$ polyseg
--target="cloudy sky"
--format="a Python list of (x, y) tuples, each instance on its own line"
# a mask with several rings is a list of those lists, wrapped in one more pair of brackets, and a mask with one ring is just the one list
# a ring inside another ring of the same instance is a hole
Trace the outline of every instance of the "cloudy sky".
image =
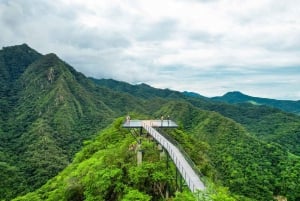
[(143, 82), (158, 88), (167, 88), (183, 91), (194, 91), (206, 96), (218, 96), (230, 91), (239, 91), (254, 96), (282, 99), (300, 100), (300, 1), (294, 0), (135, 0), (0, 0), (0, 47), (25, 43), (43, 54), (53, 52), (85, 75), (97, 78), (111, 78), (135, 84)]

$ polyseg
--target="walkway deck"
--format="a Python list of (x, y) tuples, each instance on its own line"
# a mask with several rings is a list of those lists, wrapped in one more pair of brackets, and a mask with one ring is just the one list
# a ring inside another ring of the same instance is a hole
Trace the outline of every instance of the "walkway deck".
[(154, 128), (157, 127), (170, 128), (174, 128), (178, 127), (176, 123), (170, 120), (164, 120), (163, 122), (159, 120), (143, 120), (145, 121), (138, 120), (131, 120), (130, 122), (126, 122), (123, 126), (123, 127), (128, 128), (139, 128), (143, 127), (150, 135), (154, 137), (154, 139), (162, 145), (169, 154), (174, 163), (191, 191), (192, 192), (196, 192), (199, 190), (204, 190), (205, 186), (203, 182), (202, 182), (197, 174), (190, 165), (185, 158), (178, 148), (169, 141)]
[(162, 120), (164, 121), (158, 120), (129, 120), (131, 121), (126, 121), (123, 125), (124, 128), (139, 128), (143, 127), (142, 125), (145, 121), (149, 122), (152, 127), (170, 128), (177, 128), (178, 126), (174, 121), (170, 120)]

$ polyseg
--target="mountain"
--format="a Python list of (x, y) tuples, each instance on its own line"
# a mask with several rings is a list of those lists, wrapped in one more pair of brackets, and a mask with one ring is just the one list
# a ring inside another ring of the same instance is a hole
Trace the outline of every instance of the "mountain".
[(135, 153), (132, 149), (136, 144), (131, 132), (120, 128), (123, 117), (129, 114), (132, 118), (147, 119), (158, 118), (163, 114), (167, 114), (179, 124), (179, 129), (163, 132), (177, 141), (205, 176), (210, 187), (204, 195), (214, 200), (271, 200), (278, 195), (293, 200), (300, 200), (299, 178), (300, 166), (299, 155), (300, 117), (266, 105), (240, 104), (232, 104), (213, 101), (207, 98), (189, 93), (183, 93), (166, 89), (157, 89), (145, 84), (132, 85), (114, 80), (98, 80), (85, 77), (53, 53), (45, 55), (40, 54), (25, 44), (20, 46), (7, 47), (0, 50), (1, 91), (0, 144), (0, 200), (9, 200), (81, 200), (167, 200), (162, 193), (166, 188), (166, 181), (170, 182), (170, 192), (173, 200), (193, 200), (192, 194), (186, 192), (175, 194), (176, 181), (172, 180), (176, 171), (172, 165), (169, 173), (165, 173), (165, 161), (160, 161), (155, 142), (143, 136), (145, 162), (143, 166), (136, 166)]
[(218, 97), (213, 97), (212, 100), (220, 101), (230, 103), (249, 103), (257, 105), (266, 105), (271, 107), (278, 108), (284, 111), (294, 113), (298, 115), (300, 115), (300, 100), (296, 101), (286, 100), (279, 100), (263, 98), (249, 96), (244, 94), (240, 92), (234, 91), (236, 92), (229, 92), (222, 96)]
[(14, 98), (14, 93), (13, 86), (15, 82), (24, 72), (28, 65), (42, 56), (42, 55), (37, 52), (29, 47), (25, 44), (18, 46), (7, 47), (3, 48), (0, 52), (0, 103), (1, 113), (0, 119), (4, 119), (8, 116), (6, 115), (10, 110), (15, 101)]
[[(25, 45), (4, 48), (0, 51), (1, 69), (2, 74), (1, 83), (0, 153), (1, 169), (0, 175), (3, 179), (0, 185), (1, 197), (10, 198), (16, 194), (33, 190), (39, 187), (69, 164), (75, 154), (81, 147), (83, 141), (92, 138), (98, 130), (104, 128), (117, 116), (124, 114), (135, 106), (135, 101), (125, 95), (119, 94), (105, 88), (97, 87), (82, 74), (77, 72), (70, 66), (53, 54), (42, 55)], [(13, 185), (16, 181), (21, 185)], [(126, 101), (126, 105), (119, 102)]]
[(114, 80), (112, 79), (99, 79), (89, 78), (99, 86), (104, 86), (119, 92), (126, 93), (127, 93), (134, 96), (134, 97), (147, 98), (145, 99), (154, 98), (159, 98), (157, 97), (164, 98), (183, 98), (183, 95), (179, 92), (168, 89), (160, 89), (154, 88), (144, 83), (136, 85), (132, 85), (128, 83)]
[(194, 92), (185, 91), (181, 93), (183, 94), (183, 95), (187, 97), (191, 97), (202, 98), (206, 98), (207, 100), (207, 97), (206, 97)]

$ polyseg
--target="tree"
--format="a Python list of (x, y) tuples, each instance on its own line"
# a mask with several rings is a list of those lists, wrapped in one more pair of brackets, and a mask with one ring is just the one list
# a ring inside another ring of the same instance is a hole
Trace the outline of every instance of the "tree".
[(128, 193), (124, 195), (123, 199), (120, 200), (123, 201), (134, 201), (132, 200), (137, 201), (149, 201), (151, 200), (151, 196), (150, 196), (135, 189), (131, 189), (127, 192)]

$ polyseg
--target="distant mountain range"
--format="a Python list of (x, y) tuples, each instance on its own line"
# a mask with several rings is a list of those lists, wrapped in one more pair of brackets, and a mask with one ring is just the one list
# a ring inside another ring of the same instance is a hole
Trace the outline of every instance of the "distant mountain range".
[(284, 111), (294, 113), (300, 115), (300, 100), (296, 101), (286, 100), (280, 100), (264, 98), (255, 97), (249, 96), (237, 91), (233, 92), (229, 92), (222, 96), (216, 97), (211, 98), (212, 100), (230, 103), (248, 103), (256, 105), (265, 105), (283, 110)]
[(168, 89), (157, 89), (150, 86), (144, 83), (136, 85), (132, 85), (128, 83), (111, 79), (99, 79), (89, 78), (94, 82), (99, 85), (105, 86), (120, 92), (125, 92), (132, 95), (143, 98), (150, 97), (176, 98), (174, 97), (180, 98), (189, 97), (202, 99), (208, 101), (209, 99), (215, 101), (223, 102), (232, 104), (239, 103), (247, 103), (255, 105), (263, 105), (280, 109), (284, 111), (300, 115), (300, 101), (284, 100), (280, 100), (264, 98), (254, 97), (247, 95), (237, 91), (233, 92), (229, 92), (222, 96), (214, 97), (210, 98), (206, 97), (194, 92), (187, 92), (189, 91), (180, 92)]
[[(166, 133), (176, 139), (212, 185), (212, 190), (207, 193), (218, 192), (210, 195), (216, 200), (271, 200), (278, 195), (293, 200), (300, 200), (299, 180), (300, 176), (300, 121), (298, 101), (282, 101), (250, 97), (239, 93), (230, 93), (222, 97), (208, 98), (192, 92), (180, 92), (167, 89), (158, 89), (145, 84), (133, 85), (115, 80), (88, 78), (63, 61), (54, 53), (43, 55), (25, 44), (3, 48), (0, 53), (0, 200), (60, 200), (133, 200), (139, 197), (143, 200), (164, 200), (160, 191), (167, 189), (165, 183), (168, 179), (165, 172), (161, 172), (165, 163), (160, 163), (155, 144), (145, 142), (144, 146), (147, 162), (142, 167), (136, 167), (134, 153), (130, 151), (135, 145), (135, 140), (129, 131), (120, 128), (123, 118), (129, 114), (134, 118), (147, 119), (158, 118), (166, 113), (179, 124), (179, 129)], [(173, 190), (173, 200), (187, 200), (189, 199), (176, 197)], [(170, 189), (175, 189), (175, 182), (170, 180)], [(21, 195), (25, 197), (15, 198)]]

